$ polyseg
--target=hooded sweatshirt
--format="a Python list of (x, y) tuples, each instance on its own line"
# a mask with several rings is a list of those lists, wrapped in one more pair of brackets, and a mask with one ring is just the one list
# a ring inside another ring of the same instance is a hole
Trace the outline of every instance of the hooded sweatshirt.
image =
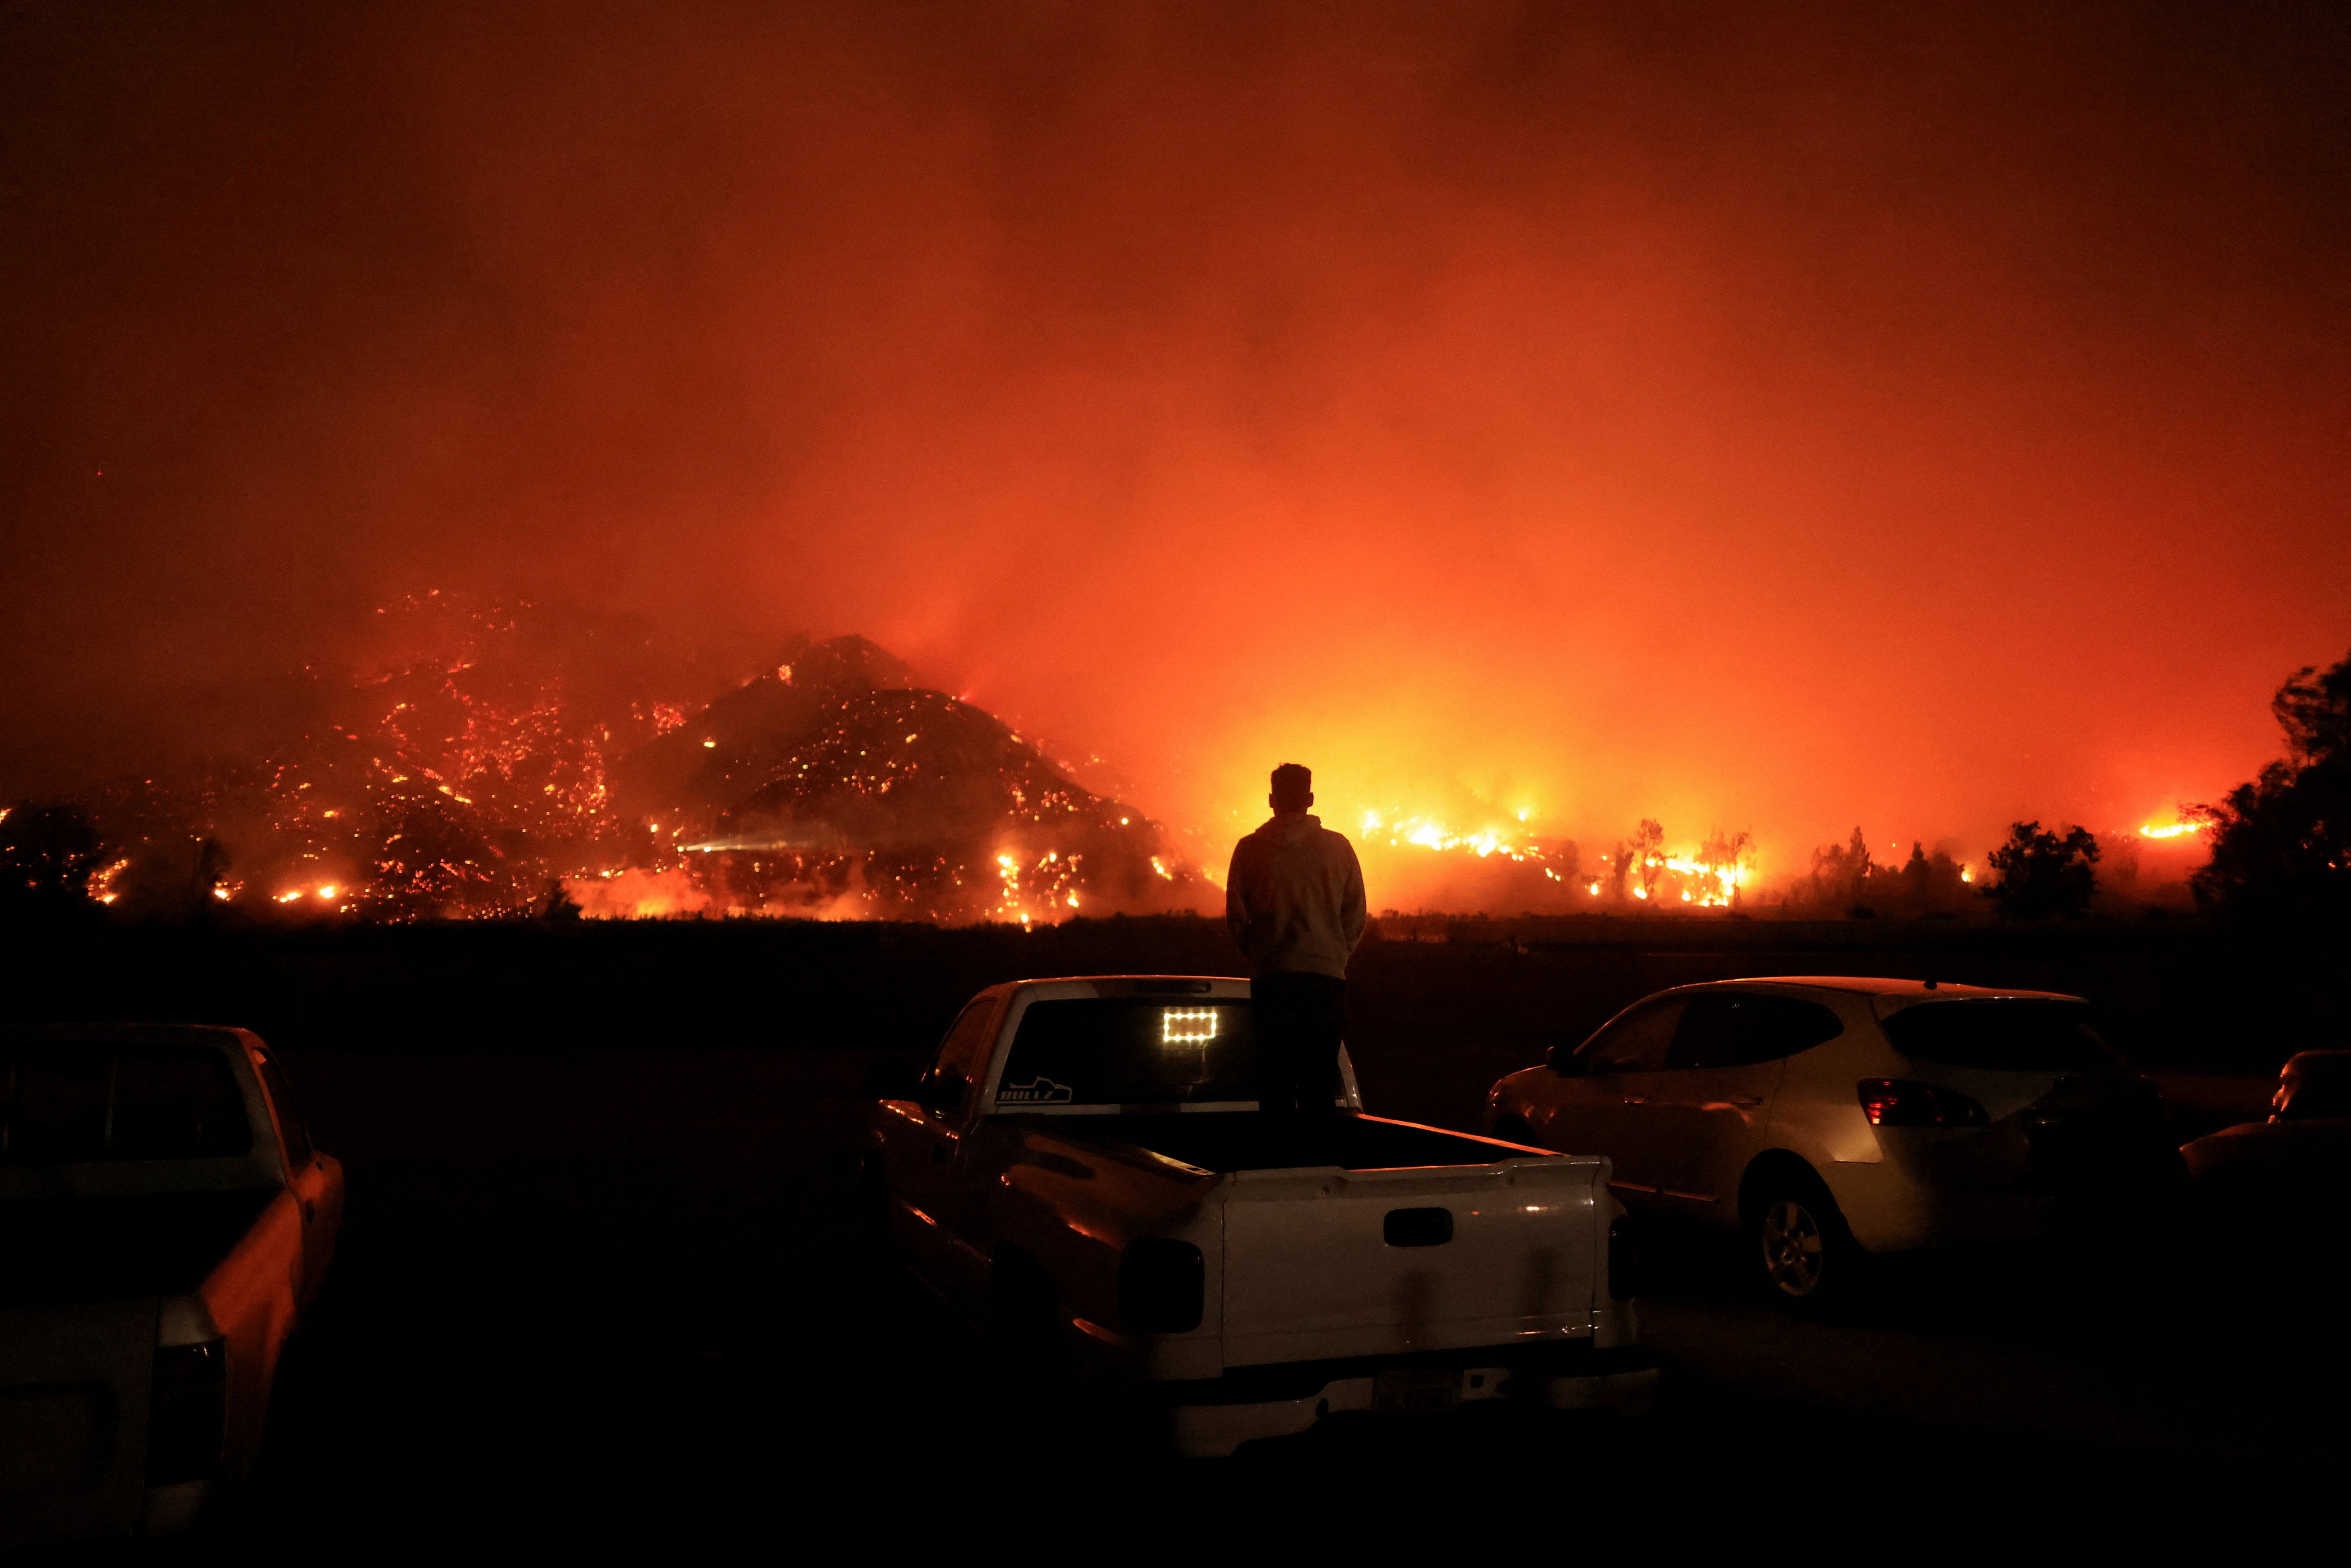
[(1343, 835), (1322, 829), (1318, 817), (1301, 811), (1278, 814), (1238, 842), (1233, 853), (1227, 883), (1227, 924), (1255, 975), (1299, 971), (1343, 978), (1350, 956), (1366, 926), (1366, 900), (1361, 871), (1352, 845)]

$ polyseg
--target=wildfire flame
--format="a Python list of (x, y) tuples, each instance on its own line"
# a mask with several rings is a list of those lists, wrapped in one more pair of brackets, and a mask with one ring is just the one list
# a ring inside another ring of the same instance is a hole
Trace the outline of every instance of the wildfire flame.
[[(1531, 841), (1512, 841), (1505, 830), (1489, 827), (1471, 831), (1454, 829), (1438, 821), (1422, 816), (1403, 817), (1369, 810), (1362, 815), (1363, 838), (1392, 847), (1412, 846), (1436, 851), (1465, 851), (1482, 859), (1499, 853), (1514, 861), (1542, 861), (1545, 852)], [(1532, 813), (1521, 810), (1516, 817), (1523, 824)]]
[[(652, 701), (640, 684), (591, 689), (534, 655), (515, 629), (527, 610), (428, 594), (387, 608), (407, 652), (339, 685), (320, 674), (323, 719), (250, 762), (138, 795), (130, 788), (97, 811), (107, 854), (88, 883), (92, 898), (136, 916), (163, 898), (383, 919), (695, 915), (999, 921), (1030, 926), (1086, 915), (1205, 909), (1221, 886), (1222, 846), (1184, 841), (1121, 802), (1092, 792), (1039, 747), (969, 704), (858, 660), (895, 661), (855, 637), (810, 643), (705, 702)], [(1653, 820), (1604, 851), (1546, 833), (1543, 808), (1509, 787), (1495, 800), (1461, 787), (1387, 795), (1375, 783), (1333, 815), (1353, 829), (1374, 905), (1437, 911), (1723, 910), (1754, 898), (1761, 882), (1746, 833), (1672, 845)], [(2211, 823), (2191, 819), (2137, 827), (2142, 841), (2193, 843)]]
[(1572, 841), (1541, 836), (1530, 829), (1543, 814), (1539, 807), (1527, 804), (1477, 827), (1454, 824), (1438, 816), (1371, 808), (1359, 814), (1360, 848), (1386, 862), (1383, 870), (1399, 873), (1407, 884), (1428, 878), (1428, 858), (1450, 856), (1466, 865), (1479, 862), (1522, 864), (1570, 898), (1598, 901), (1612, 895), (1644, 902), (1673, 902), (1697, 908), (1729, 908), (1754, 883), (1750, 844), (1745, 835), (1715, 837), (1686, 851), (1667, 851), (1653, 837), (1627, 851), (1619, 874), (1602, 880), (1579, 879), (1580, 857)]

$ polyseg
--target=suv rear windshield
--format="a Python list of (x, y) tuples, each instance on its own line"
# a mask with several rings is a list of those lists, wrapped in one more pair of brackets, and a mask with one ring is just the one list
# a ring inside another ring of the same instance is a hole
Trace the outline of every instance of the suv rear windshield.
[(2088, 1008), (2082, 1003), (2022, 1000), (1959, 1000), (1913, 1005), (1885, 1019), (1883, 1030), (1897, 1050), (1913, 1060), (1961, 1068), (2043, 1071), (2085, 1071), (2120, 1066), (2119, 1055), (2091, 1027)]
[(1258, 1094), (1257, 1054), (1249, 1002), (1242, 998), (1204, 998), (1177, 1002), (1151, 998), (1078, 998), (1032, 1001), (1024, 1011), (998, 1086), (996, 1103), (999, 1110), (1057, 1105), (1138, 1105), (1255, 1100)]

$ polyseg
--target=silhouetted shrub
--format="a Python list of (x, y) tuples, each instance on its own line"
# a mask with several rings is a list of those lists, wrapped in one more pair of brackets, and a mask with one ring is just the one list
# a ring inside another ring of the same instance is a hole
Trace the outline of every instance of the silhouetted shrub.
[(2085, 914), (2097, 887), (2094, 867), (2101, 852), (2095, 837), (2085, 828), (2073, 827), (2064, 836), (2043, 831), (2037, 821), (2013, 822), (2009, 840), (1987, 857), (1995, 877), (1984, 893), (2002, 915), (2023, 919)]
[(2271, 706), (2287, 741), (2287, 757), (2266, 766), (2256, 779), (2232, 790), (2220, 803), (2194, 809), (2212, 828), (2210, 859), (2190, 880), (2199, 904), (2239, 914), (2299, 918), (2351, 915), (2351, 655), (2322, 673), (2311, 666), (2299, 670), (2281, 686)]

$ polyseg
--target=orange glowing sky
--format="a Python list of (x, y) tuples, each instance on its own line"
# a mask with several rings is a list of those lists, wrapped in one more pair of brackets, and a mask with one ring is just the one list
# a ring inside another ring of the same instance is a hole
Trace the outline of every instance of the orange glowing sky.
[(0, 245), (0, 493), (9, 521), (0, 785), (16, 792), (240, 731), (285, 665), (338, 657), (371, 603), (426, 585), (561, 595), (750, 651), (791, 631), (862, 632), (1214, 841), (1257, 815), (1271, 763), (1308, 761), (1343, 828), (1369, 806), (1471, 820), (1516, 814), (1596, 850), (1653, 816), (1678, 846), (1716, 827), (1754, 830), (1768, 870), (1864, 824), (1873, 843), (1983, 845), (2016, 816), (2131, 826), (2239, 782), (2275, 750), (2265, 699), (2287, 672), (2351, 647), (2344, 25), (2284, 9), (1459, 5), (1307, 7), (1194, 5), (803, 8), (756, 5), (246, 7), (231, 16), (25, 6), (0, 71), (11, 223)]

